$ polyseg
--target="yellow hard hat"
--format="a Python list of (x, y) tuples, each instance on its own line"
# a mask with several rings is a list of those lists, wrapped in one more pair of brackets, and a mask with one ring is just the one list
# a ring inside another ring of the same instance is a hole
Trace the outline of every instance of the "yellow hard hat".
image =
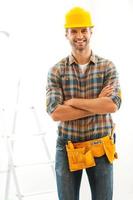
[(90, 12), (89, 12), (84, 9), (80, 7), (75, 7), (73, 8), (69, 11), (66, 13), (65, 18), (65, 23), (64, 27), (67, 28), (85, 27), (91, 27), (95, 26), (93, 25)]

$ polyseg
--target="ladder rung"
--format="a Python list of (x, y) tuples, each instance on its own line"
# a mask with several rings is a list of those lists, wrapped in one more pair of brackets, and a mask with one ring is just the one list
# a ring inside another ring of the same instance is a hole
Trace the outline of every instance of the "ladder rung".
[[(24, 198), (32, 196), (36, 196), (41, 195), (52, 193), (56, 193), (56, 190), (47, 190), (49, 191), (45, 191), (33, 193), (23, 194), (22, 197)], [(17, 194), (16, 196), (18, 196)]]
[(39, 132), (41, 133), (36, 133), (31, 135), (25, 136), (27, 135), (23, 136), (16, 137), (16, 135), (14, 134), (10, 135), (12, 134), (8, 135), (1, 135), (0, 138), (3, 139), (7, 138), (11, 140), (21, 140), (25, 138), (30, 138), (38, 136), (45, 136), (46, 134), (46, 132)]
[(0, 170), (0, 173), (6, 173), (10, 170), (6, 169), (8, 170)]
[(53, 165), (54, 163), (54, 161), (50, 161), (48, 162), (33, 163), (25, 164), (17, 165), (15, 165), (13, 166), (17, 168), (22, 167), (32, 166), (39, 165)]

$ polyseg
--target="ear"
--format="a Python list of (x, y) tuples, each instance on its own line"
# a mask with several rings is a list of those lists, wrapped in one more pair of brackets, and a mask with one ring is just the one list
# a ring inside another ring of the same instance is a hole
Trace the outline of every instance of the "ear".
[(68, 34), (69, 33), (65, 32), (65, 36), (68, 40)]
[(68, 31), (69, 30), (65, 29), (65, 36), (68, 40)]
[(93, 32), (93, 31), (92, 27), (90, 30), (91, 36)]

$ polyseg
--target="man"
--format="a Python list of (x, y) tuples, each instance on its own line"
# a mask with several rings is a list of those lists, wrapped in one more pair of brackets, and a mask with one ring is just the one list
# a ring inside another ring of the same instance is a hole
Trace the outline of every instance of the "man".
[[(60, 121), (58, 128), (58, 135), (56, 149), (56, 159), (55, 164), (57, 184), (58, 194), (59, 200), (79, 200), (79, 192), (82, 173), (82, 169), (75, 171), (70, 171), (68, 161), (68, 156), (66, 150), (66, 145), (68, 141), (72, 141), (73, 143), (91, 141), (108, 137), (113, 129), (113, 122), (110, 113), (113, 113), (120, 108), (121, 101), (120, 90), (116, 68), (112, 62), (98, 56), (93, 53), (90, 47), (90, 42), (93, 26), (90, 13), (82, 8), (78, 7), (73, 7), (66, 15), (65, 22), (66, 36), (72, 48), (72, 54), (63, 59), (50, 69), (48, 76), (47, 91), (47, 111), (51, 116), (54, 121)], [(112, 200), (113, 188), (113, 164), (108, 161), (106, 153), (98, 158), (94, 154), (95, 166), (86, 168), (86, 171), (90, 185), (91, 190), (92, 200)]]

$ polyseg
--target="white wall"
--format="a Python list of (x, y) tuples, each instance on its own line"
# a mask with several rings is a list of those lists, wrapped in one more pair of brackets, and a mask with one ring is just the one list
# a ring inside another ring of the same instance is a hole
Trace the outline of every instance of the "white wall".
[[(55, 0), (57, 1), (50, 0), (46, 2), (42, 0), (11, 0), (0, 0), (0, 31), (5, 30), (10, 33), (10, 37), (6, 37), (1, 31), (0, 34), (0, 135), (6, 135), (11, 134), (13, 129), (14, 112), (17, 116), (15, 129), (15, 133), (18, 139), (14, 146), (15, 163), (20, 164), (36, 162), (42, 162), (47, 159), (40, 137), (30, 137), (33, 133), (38, 133), (38, 129), (31, 106), (35, 107), (40, 121), (41, 131), (47, 131), (46, 137), (48, 145), (51, 150), (52, 157), (54, 160), (56, 133), (56, 125), (45, 112), (44, 108), (45, 88), (46, 78), (48, 69), (60, 59), (70, 53), (70, 48), (65, 38), (63, 26), (64, 18), (64, 13), (73, 6), (78, 5), (84, 7), (92, 12), (95, 25), (92, 41), (92, 48), (95, 53), (113, 60), (116, 65), (120, 75), (120, 79), (123, 97), (123, 103), (120, 111), (113, 116), (117, 124), (116, 130), (117, 134), (117, 144), (119, 155), (119, 160), (114, 163), (115, 169), (114, 200), (124, 199), (133, 200), (133, 194), (132, 190), (133, 182), (133, 176), (132, 169), (133, 165), (132, 158), (132, 147), (133, 143), (132, 128), (132, 101), (133, 97), (132, 88), (132, 68), (133, 62), (132, 58), (133, 46), (133, 27), (132, 23), (133, 19), (133, 4), (131, 0), (103, 0), (99, 1), (89, 0)], [(55, 188), (55, 184), (49, 169), (44, 167), (44, 165), (37, 166), (18, 168), (17, 171), (21, 187), (22, 193), (31, 193)], [(7, 156), (5, 146), (5, 139), (1, 138), (0, 143), (0, 170), (6, 169), (7, 165)], [(86, 176), (84, 176), (81, 189), (81, 200), (88, 200), (89, 192)], [(5, 173), (0, 173), (0, 199), (4, 200), (4, 190), (6, 175)], [(26, 199), (50, 200), (55, 200), (55, 194), (45, 196), (32, 197)], [(13, 182), (11, 182), (10, 200), (15, 200), (15, 192)], [(18, 88), (19, 90), (19, 100), (16, 108)], [(51, 180), (49, 184), (47, 180)]]

